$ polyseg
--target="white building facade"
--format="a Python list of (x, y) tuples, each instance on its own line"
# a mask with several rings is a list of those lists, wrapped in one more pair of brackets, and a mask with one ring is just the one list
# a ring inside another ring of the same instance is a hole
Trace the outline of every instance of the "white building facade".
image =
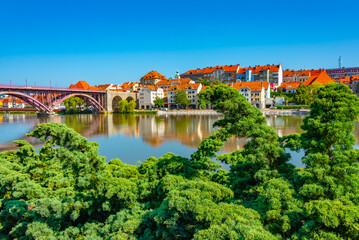
[(139, 108), (142, 109), (152, 109), (156, 106), (154, 104), (154, 100), (158, 97), (162, 99), (164, 98), (164, 92), (162, 88), (158, 88), (155, 87), (151, 88), (144, 88), (140, 89), (139, 94)]

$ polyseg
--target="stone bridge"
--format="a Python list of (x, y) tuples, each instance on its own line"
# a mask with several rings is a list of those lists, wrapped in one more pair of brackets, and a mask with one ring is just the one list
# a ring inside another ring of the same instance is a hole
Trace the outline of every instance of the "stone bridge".
[(106, 95), (105, 111), (112, 112), (118, 107), (118, 102), (121, 100), (125, 100), (129, 101), (133, 100), (137, 102), (136, 103), (138, 108), (138, 98), (137, 93), (131, 92), (125, 92), (113, 91), (107, 90)]

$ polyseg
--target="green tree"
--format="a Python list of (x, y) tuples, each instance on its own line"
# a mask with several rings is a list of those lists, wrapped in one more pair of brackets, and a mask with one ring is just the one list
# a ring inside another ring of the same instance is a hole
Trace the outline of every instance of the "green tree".
[(303, 172), (303, 183), (299, 189), (299, 193), (305, 202), (303, 211), (304, 217), (303, 221), (304, 223), (298, 233), (299, 237), (307, 239), (321, 239), (325, 238), (336, 239), (357, 239), (359, 236), (359, 208), (358, 204), (359, 194), (359, 170), (357, 162), (359, 151), (353, 148), (355, 141), (355, 137), (351, 134), (354, 129), (354, 124), (358, 117), (359, 113), (359, 100), (348, 87), (342, 84), (332, 83), (325, 86), (319, 90), (317, 99), (312, 103), (310, 116), (306, 117), (302, 127), (305, 132), (301, 134), (290, 135), (283, 138), (287, 147), (297, 150), (301, 148), (305, 150), (305, 156), (303, 160), (307, 167)]
[(181, 107), (182, 108), (183, 108), (187, 107), (190, 103), (190, 98), (189, 100), (188, 95), (184, 90), (181, 90), (177, 91), (177, 92), (175, 96), (175, 103)]
[(118, 112), (123, 113), (127, 112), (129, 103), (128, 102), (127, 100), (120, 100), (118, 103), (118, 110), (117, 110)]
[(323, 86), (322, 84), (315, 84), (307, 86), (306, 86), (302, 83), (301, 83), (294, 94), (294, 100), (299, 104), (304, 104), (309, 105), (313, 103), (317, 98), (320, 90)]
[(300, 84), (296, 90), (296, 92), (294, 94), (294, 100), (299, 104), (308, 104), (308, 100), (310, 92), (309, 91), (308, 87), (306, 86), (302, 83), (300, 83)]
[(134, 112), (137, 104), (136, 103), (134, 100), (130, 100), (127, 105), (126, 108), (126, 112)]
[(64, 103), (66, 110), (66, 112), (71, 112), (69, 111), (77, 112), (81, 111), (83, 107), (87, 106), (86, 102), (82, 99), (78, 97), (73, 96), (65, 100)]
[(161, 107), (162, 106), (163, 108), (164, 104), (164, 100), (160, 98), (157, 96), (154, 101), (153, 101), (156, 107)]
[(210, 86), (211, 85), (211, 81), (207, 79), (198, 78), (197, 84), (198, 83), (200, 83), (204, 86)]

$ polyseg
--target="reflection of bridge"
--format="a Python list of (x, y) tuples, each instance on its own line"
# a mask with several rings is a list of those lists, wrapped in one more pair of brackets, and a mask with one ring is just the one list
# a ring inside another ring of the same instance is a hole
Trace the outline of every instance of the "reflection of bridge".
[(60, 106), (61, 103), (68, 98), (75, 96), (82, 99), (92, 107), (95, 111), (113, 111), (117, 107), (118, 101), (124, 99), (137, 101), (137, 94), (129, 92), (122, 92), (99, 90), (78, 89), (45, 87), (0, 85), (0, 95), (9, 95), (20, 99), (32, 106), (38, 111), (42, 113), (51, 113)]

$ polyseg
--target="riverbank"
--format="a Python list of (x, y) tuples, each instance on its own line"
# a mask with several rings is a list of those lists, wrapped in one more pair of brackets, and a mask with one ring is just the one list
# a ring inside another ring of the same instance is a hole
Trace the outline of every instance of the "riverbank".
[(158, 113), (158, 115), (223, 115), (213, 110), (173, 110), (163, 111), (159, 110)]
[(310, 113), (310, 109), (261, 109), (261, 112), (265, 115), (309, 115)]
[[(170, 110), (168, 111), (158, 111), (158, 115), (223, 115), (213, 110)], [(265, 115), (309, 115), (310, 113), (310, 109), (261, 109), (261, 112)]]

